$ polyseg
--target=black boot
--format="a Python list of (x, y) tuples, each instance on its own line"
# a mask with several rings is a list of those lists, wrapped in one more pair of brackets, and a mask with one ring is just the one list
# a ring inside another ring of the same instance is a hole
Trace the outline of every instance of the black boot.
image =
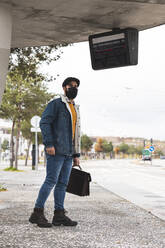
[(33, 225), (34, 223), (37, 224), (39, 227), (46, 228), (52, 227), (52, 224), (47, 222), (49, 221), (45, 218), (44, 213), (44, 209), (42, 208), (34, 208), (34, 212), (31, 215), (29, 219), (29, 223), (30, 221)]
[(70, 218), (65, 215), (65, 213), (64, 209), (59, 209), (54, 211), (54, 216), (52, 222), (53, 225), (56, 226), (64, 225), (65, 226), (76, 226), (77, 224), (77, 222), (76, 221), (72, 221)]

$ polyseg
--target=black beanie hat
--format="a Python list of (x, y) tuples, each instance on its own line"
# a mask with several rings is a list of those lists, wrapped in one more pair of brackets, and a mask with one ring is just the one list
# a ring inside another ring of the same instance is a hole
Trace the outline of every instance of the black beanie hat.
[(62, 85), (62, 87), (64, 87), (69, 84), (69, 83), (73, 81), (77, 83), (79, 88), (80, 83), (80, 80), (76, 78), (72, 77), (69, 77), (65, 79)]

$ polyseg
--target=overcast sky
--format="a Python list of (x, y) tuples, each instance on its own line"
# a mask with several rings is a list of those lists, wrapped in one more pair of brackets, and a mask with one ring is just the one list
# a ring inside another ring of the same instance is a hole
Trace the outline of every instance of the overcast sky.
[(128, 137), (128, 136), (149, 138), (165, 140), (165, 53), (165, 25), (147, 30), (139, 33), (139, 61), (138, 66), (134, 66), (96, 71), (92, 70), (91, 66), (88, 42), (78, 43), (63, 49), (63, 54), (60, 60), (44, 67), (44, 71), (48, 72), (51, 75), (55, 76), (59, 74), (56, 81), (48, 84), (51, 92), (58, 93), (63, 93), (61, 85), (64, 79), (69, 76), (77, 77), (81, 80), (78, 96), (75, 101), (80, 104), (81, 116), (82, 132), (91, 136), (115, 136)]

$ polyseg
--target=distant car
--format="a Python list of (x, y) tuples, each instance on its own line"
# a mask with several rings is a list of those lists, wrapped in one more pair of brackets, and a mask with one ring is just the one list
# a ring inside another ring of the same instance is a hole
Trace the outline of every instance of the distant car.
[(151, 155), (143, 155), (142, 158), (143, 161), (151, 161), (152, 159)]
[(163, 154), (162, 156), (161, 154), (160, 159), (165, 159), (165, 156)]

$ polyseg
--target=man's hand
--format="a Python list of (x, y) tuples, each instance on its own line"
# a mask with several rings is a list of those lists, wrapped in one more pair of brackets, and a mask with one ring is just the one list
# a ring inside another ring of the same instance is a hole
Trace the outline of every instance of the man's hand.
[(80, 165), (80, 161), (78, 157), (74, 157), (76, 158), (73, 158), (73, 168), (75, 166), (79, 166)]
[(48, 153), (50, 155), (55, 155), (55, 148), (53, 147), (50, 147), (46, 148), (46, 153)]

